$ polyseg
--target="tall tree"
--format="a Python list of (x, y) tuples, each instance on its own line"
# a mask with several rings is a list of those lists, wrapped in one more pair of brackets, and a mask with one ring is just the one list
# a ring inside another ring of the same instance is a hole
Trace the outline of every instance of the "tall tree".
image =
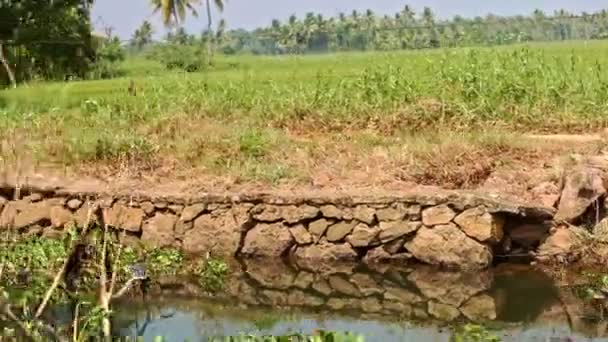
[(92, 46), (91, 33), (90, 11), (93, 0), (66, 0), (62, 1), (44, 0), (22, 0), (20, 1), (0, 1), (0, 61), (13, 87), (21, 79), (25, 79), (35, 76), (46, 78), (62, 78), (69, 74), (75, 74), (81, 77), (85, 76), (89, 65), (93, 60), (95, 56)]
[[(211, 0), (206, 0), (206, 7), (208, 19), (208, 27), (207, 31), (209, 36), (207, 45), (208, 49), (208, 62), (211, 66), (214, 51), (213, 38), (212, 23)], [(219, 11), (223, 11), (224, 7), (225, 0), (213, 0), (214, 5)]]
[(152, 36), (154, 32), (152, 25), (149, 21), (144, 21), (140, 27), (135, 31), (131, 40), (131, 44), (136, 48), (140, 50), (144, 47), (152, 42)]

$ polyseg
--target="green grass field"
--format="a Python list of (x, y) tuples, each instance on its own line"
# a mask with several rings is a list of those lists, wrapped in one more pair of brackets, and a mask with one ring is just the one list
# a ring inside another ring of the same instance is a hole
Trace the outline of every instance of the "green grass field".
[[(526, 132), (592, 132), (608, 125), (608, 42), (596, 41), (524, 45), (507, 47), (382, 53), (378, 52), (304, 56), (219, 56), (212, 70), (196, 73), (169, 72), (156, 62), (139, 58), (128, 59), (123, 66), (127, 76), (119, 79), (62, 83), (34, 83), (11, 90), (0, 91), (0, 127), (8, 140), (19, 136), (26, 149), (42, 160), (66, 165), (127, 159), (152, 169), (161, 160), (211, 173), (233, 173), (248, 179), (276, 180), (306, 176), (308, 161), (314, 164), (348, 147), (354, 154), (370, 152), (376, 146), (405, 148), (412, 153), (428, 153), (421, 140), (473, 146), (502, 146), (509, 143), (508, 135)], [(409, 160), (410, 155), (400, 150), (394, 160)], [(127, 91), (132, 81), (137, 87), (136, 97)]]

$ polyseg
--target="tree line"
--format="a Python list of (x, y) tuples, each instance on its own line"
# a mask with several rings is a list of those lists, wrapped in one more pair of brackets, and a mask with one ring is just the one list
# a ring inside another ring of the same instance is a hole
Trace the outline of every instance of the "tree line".
[[(214, 45), (223, 53), (286, 54), (350, 51), (379, 51), (508, 44), (539, 41), (555, 41), (585, 39), (608, 39), (608, 11), (604, 10), (594, 13), (583, 13), (579, 15), (563, 10), (556, 11), (550, 15), (540, 10), (536, 10), (530, 15), (504, 17), (490, 14), (484, 17), (466, 18), (458, 15), (450, 19), (438, 19), (431, 8), (426, 7), (418, 13), (411, 6), (405, 5), (402, 10), (392, 15), (378, 15), (373, 11), (342, 13), (335, 17), (329, 17), (316, 13), (308, 13), (302, 18), (293, 15), (284, 21), (275, 18), (269, 26), (249, 31), (241, 29), (227, 30), (225, 21), (220, 21), (212, 33), (208, 29), (198, 36), (187, 33), (183, 28), (170, 31), (164, 40), (171, 43), (185, 45), (198, 43)], [(151, 42), (151, 33), (143, 27), (134, 34), (132, 41), (141, 49), (144, 41)]]

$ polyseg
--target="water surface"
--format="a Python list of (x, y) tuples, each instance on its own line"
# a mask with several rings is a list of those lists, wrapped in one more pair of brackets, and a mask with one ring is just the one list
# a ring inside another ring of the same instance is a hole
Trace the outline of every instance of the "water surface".
[(117, 308), (115, 326), (120, 334), (128, 336), (143, 336), (146, 341), (162, 335), (166, 341), (205, 341), (210, 337), (233, 336), (243, 334), (268, 335), (282, 335), (296, 333), (312, 334), (318, 329), (333, 331), (347, 331), (365, 335), (367, 341), (449, 341), (455, 329), (469, 323), (483, 324), (504, 341), (608, 341), (606, 331), (608, 323), (600, 320), (600, 308), (579, 298), (573, 288), (559, 287), (545, 274), (526, 266), (502, 265), (491, 271), (468, 273), (445, 272), (422, 266), (407, 268), (386, 267), (375, 269), (350, 265), (340, 265), (312, 271), (300, 269), (283, 263), (258, 261), (241, 263), (234, 268), (224, 291), (214, 296), (204, 293), (194, 280), (165, 279), (145, 298), (137, 296), (121, 303)]

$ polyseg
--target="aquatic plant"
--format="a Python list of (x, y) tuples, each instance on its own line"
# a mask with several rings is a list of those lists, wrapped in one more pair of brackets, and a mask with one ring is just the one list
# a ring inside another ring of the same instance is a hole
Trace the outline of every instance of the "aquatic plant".
[(221, 290), (225, 285), (226, 278), (229, 272), (229, 267), (226, 262), (220, 259), (207, 256), (200, 263), (197, 268), (197, 272), (199, 277), (199, 281), (201, 285), (205, 290), (213, 293)]
[(499, 342), (502, 340), (500, 338), (489, 331), (486, 327), (482, 325), (471, 324), (467, 324), (460, 327), (456, 328), (450, 340), (452, 342)]

